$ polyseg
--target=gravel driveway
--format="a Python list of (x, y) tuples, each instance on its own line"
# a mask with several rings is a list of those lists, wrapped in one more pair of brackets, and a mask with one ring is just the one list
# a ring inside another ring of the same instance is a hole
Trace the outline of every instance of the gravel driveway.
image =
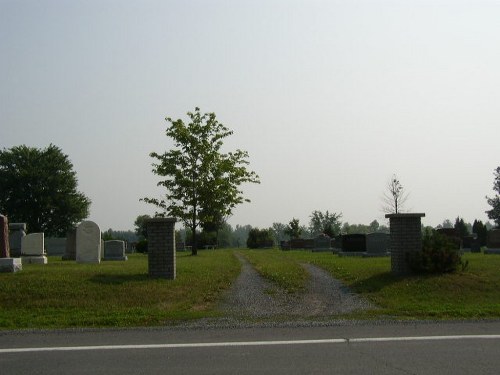
[(277, 317), (325, 317), (374, 307), (371, 303), (350, 292), (341, 282), (331, 277), (329, 273), (313, 265), (307, 264), (301, 264), (311, 276), (305, 292), (297, 294), (289, 294), (273, 283), (263, 278), (243, 256), (236, 254), (242, 265), (241, 273), (227, 294), (220, 307), (224, 312), (234, 317), (264, 318)]

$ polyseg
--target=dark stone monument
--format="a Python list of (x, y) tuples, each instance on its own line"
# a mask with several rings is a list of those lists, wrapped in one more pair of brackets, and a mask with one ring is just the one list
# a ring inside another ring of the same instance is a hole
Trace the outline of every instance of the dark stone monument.
[(6, 272), (13, 273), (22, 270), (22, 263), (21, 258), (17, 257), (15, 258), (10, 256), (9, 235), (8, 220), (6, 216), (0, 215), (0, 272)]
[(328, 235), (324, 234), (320, 234), (319, 236), (314, 239), (314, 246), (313, 251), (330, 251), (331, 249), (331, 239)]
[(378, 232), (373, 232), (375, 233), (370, 233), (366, 235), (366, 256), (385, 256), (390, 255), (388, 251), (390, 240), (390, 236), (388, 233)]
[(120, 240), (110, 240), (104, 242), (104, 255), (103, 260), (108, 260), (125, 261), (129, 259), (125, 254), (125, 242)]
[(366, 234), (349, 234), (342, 236), (342, 252), (366, 252)]
[(489, 231), (488, 230), (487, 243), (487, 248), (484, 253), (487, 254), (500, 254), (500, 229), (493, 229)]
[(8, 220), (6, 216), (0, 215), (0, 258), (10, 258), (10, 250), (9, 237)]
[(426, 215), (423, 213), (405, 213), (401, 214), (388, 214), (384, 216), (390, 220), (390, 239), (391, 261), (391, 272), (396, 275), (407, 275), (411, 274), (411, 270), (407, 260), (407, 253), (418, 252), (422, 250), (421, 218)]
[(146, 220), (146, 225), (148, 236), (148, 271), (150, 276), (159, 278), (172, 279), (172, 280), (176, 278), (176, 259), (175, 236), (175, 218), (154, 218)]

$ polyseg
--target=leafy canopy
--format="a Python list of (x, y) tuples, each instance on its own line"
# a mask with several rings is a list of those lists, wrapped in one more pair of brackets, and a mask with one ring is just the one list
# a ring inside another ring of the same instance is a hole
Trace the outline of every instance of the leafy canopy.
[[(196, 233), (196, 227), (201, 226), (216, 230), (232, 212), (236, 205), (250, 201), (243, 196), (240, 185), (247, 182), (252, 183), (259, 183), (259, 177), (255, 172), (247, 170), (248, 162), (248, 153), (239, 149), (233, 152), (224, 153), (221, 149), (225, 138), (234, 133), (218, 121), (214, 113), (201, 113), (199, 108), (195, 108), (195, 112), (187, 112), (190, 122), (186, 124), (182, 119), (175, 120), (165, 118), (170, 124), (166, 131), (166, 135), (174, 141), (174, 148), (162, 154), (153, 152), (149, 155), (157, 161), (153, 165), (153, 173), (164, 178), (157, 184), (166, 188), (167, 192), (164, 199), (144, 198), (145, 202), (151, 203), (162, 209), (167, 214), (183, 221), (186, 226)], [(193, 240), (193, 253), (196, 253), (196, 239)]]
[(67, 231), (89, 215), (89, 208), (91, 201), (82, 193), (77, 191), (77, 178), (71, 162), (61, 149), (51, 144), (45, 150), (22, 145), (0, 151), (0, 212), (9, 217), (9, 222), (26, 222), (28, 232), (44, 232), (46, 236), (64, 236)]

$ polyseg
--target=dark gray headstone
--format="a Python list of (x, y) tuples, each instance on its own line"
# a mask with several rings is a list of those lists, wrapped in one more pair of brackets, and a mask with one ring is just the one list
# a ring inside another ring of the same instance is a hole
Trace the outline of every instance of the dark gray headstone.
[(123, 260), (123, 261), (128, 259), (126, 255), (125, 254), (125, 243), (124, 241), (116, 240), (112, 240), (108, 241), (104, 241), (104, 260)]
[(487, 247), (490, 248), (500, 248), (500, 229), (493, 229), (488, 232), (487, 241)]
[(342, 236), (342, 252), (366, 252), (366, 234), (349, 234)]
[(327, 234), (322, 234), (320, 235), (314, 239), (314, 251), (327, 251), (331, 250), (331, 239)]
[(370, 233), (366, 235), (366, 249), (367, 253), (374, 254), (383, 254), (387, 253), (390, 241), (390, 235), (387, 233), (375, 232), (377, 233)]

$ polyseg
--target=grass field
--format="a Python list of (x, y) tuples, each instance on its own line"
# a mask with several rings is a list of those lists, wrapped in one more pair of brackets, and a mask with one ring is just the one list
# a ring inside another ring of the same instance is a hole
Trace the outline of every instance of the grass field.
[[(86, 265), (60, 261), (58, 257), (49, 257), (49, 265), (25, 265), (22, 272), (14, 274), (0, 274), (0, 329), (125, 326), (155, 326), (204, 317), (220, 316), (215, 305), (240, 272), (240, 265), (232, 250), (200, 251), (198, 256), (193, 257), (186, 253), (177, 253), (177, 280), (150, 279), (147, 275), (147, 255), (131, 254), (128, 262), (103, 262), (99, 265)], [(291, 293), (300, 293), (305, 287), (308, 277), (300, 263), (311, 263), (323, 268), (357, 292), (377, 304), (379, 309), (347, 316), (345, 318), (381, 318), (388, 317), (401, 319), (500, 318), (500, 256), (477, 254), (465, 254), (470, 266), (466, 271), (453, 274), (402, 278), (390, 275), (390, 258), (366, 258), (340, 257), (327, 253), (314, 253), (303, 251), (251, 250), (236, 250), (246, 257), (263, 276), (280, 285)]]
[[(334, 256), (330, 253), (314, 253), (303, 251), (280, 252), (274, 249), (266, 260), (262, 255), (254, 256), (252, 252), (245, 252), (258, 269), (263, 269), (262, 274), (271, 279), (279, 279), (282, 285), (289, 284), (291, 288), (300, 289), (296, 280), (290, 273), (287, 266), (290, 262), (314, 264), (328, 271), (335, 277), (341, 280), (353, 290), (372, 301), (381, 308), (351, 316), (368, 318), (389, 317), (411, 319), (486, 318), (500, 318), (500, 256), (466, 253), (463, 258), (469, 261), (469, 266), (466, 271), (452, 274), (438, 275), (414, 276), (405, 278), (393, 276), (390, 272), (390, 257), (375, 258), (345, 257)], [(278, 263), (270, 266), (269, 262), (280, 258), (283, 266), (281, 271)], [(266, 275), (266, 269), (273, 269), (273, 276)], [(265, 268), (260, 266), (260, 262), (266, 262)]]
[(239, 274), (240, 264), (230, 251), (218, 251), (214, 252), (201, 252), (196, 258), (184, 253), (177, 253), (177, 280), (150, 279), (147, 274), (147, 256), (140, 254), (131, 254), (127, 262), (103, 262), (98, 265), (85, 265), (61, 261), (59, 257), (50, 257), (48, 265), (23, 265), (23, 271), (15, 274), (0, 274), (0, 328), (7, 329), (41, 327), (48, 328), (63, 327), (126, 326), (153, 326), (175, 321), (193, 319), (217, 314), (214, 307), (222, 292), (229, 287), (231, 282)]

